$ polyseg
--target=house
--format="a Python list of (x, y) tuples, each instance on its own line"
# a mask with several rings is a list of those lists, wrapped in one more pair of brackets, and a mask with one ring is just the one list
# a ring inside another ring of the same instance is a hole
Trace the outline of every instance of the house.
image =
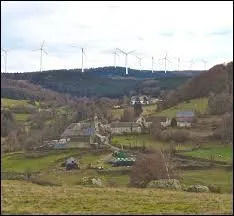
[(110, 125), (111, 129), (111, 133), (114, 134), (133, 133), (141, 133), (141, 128), (138, 123), (132, 122), (112, 122)]
[(171, 119), (167, 118), (169, 117), (163, 116), (153, 116), (155, 117), (151, 118), (151, 121), (159, 121), (162, 128), (163, 126), (164, 128), (170, 126), (171, 124)]
[(195, 113), (192, 111), (179, 111), (181, 112), (177, 112), (176, 115), (177, 126), (180, 127), (191, 127), (191, 125), (195, 118)]
[(133, 105), (136, 103), (147, 104), (148, 104), (150, 103), (150, 99), (146, 96), (132, 96), (131, 99), (130, 103)]
[(89, 142), (90, 136), (94, 134), (95, 130), (94, 124), (90, 122), (83, 122), (79, 123), (73, 123), (69, 126), (68, 126), (66, 130), (62, 133), (61, 138), (72, 138), (72, 140), (81, 141)]

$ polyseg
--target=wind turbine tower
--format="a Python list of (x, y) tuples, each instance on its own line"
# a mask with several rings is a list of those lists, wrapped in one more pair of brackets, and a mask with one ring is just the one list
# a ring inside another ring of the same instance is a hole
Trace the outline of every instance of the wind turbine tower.
[(41, 49), (34, 50), (32, 51), (36, 51), (40, 50), (40, 72), (42, 72), (42, 60), (43, 52), (48, 55), (48, 54), (44, 49), (45, 40), (43, 40), (42, 44), (40, 48)]
[(152, 74), (154, 71), (154, 57), (152, 55)]
[(142, 57), (139, 57), (135, 55), (135, 56), (138, 60), (139, 62), (140, 70), (141, 72), (141, 68), (142, 64), (141, 66)]
[(180, 57), (178, 57), (178, 73), (180, 70)]
[(116, 49), (125, 55), (125, 63), (126, 71), (126, 75), (128, 75), (128, 55), (134, 52), (135, 50), (127, 52), (124, 51), (118, 48), (116, 48)]
[(206, 65), (207, 61), (203, 59), (202, 58), (202, 62), (204, 63), (204, 70), (206, 70)]
[(82, 54), (82, 74), (84, 71), (83, 62), (85, 53), (84, 50), (84, 48), (81, 48)]
[(166, 74), (167, 70), (167, 61), (169, 61), (170, 62), (168, 58), (167, 57), (168, 53), (166, 53), (165, 57), (161, 59), (158, 60), (164, 60), (165, 72)]
[(116, 48), (114, 52), (113, 51), (114, 57), (114, 66), (116, 69), (116, 56), (118, 55), (117, 50)]
[(5, 61), (5, 74), (7, 71), (7, 58), (8, 50), (7, 50), (3, 48), (1, 49), (4, 53)]

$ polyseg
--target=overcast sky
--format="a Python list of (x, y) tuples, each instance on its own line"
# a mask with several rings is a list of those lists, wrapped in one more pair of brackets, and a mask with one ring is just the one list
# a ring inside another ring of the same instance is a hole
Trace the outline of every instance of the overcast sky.
[[(125, 51), (136, 50), (134, 54), (142, 58), (142, 68), (151, 70), (152, 66), (151, 59), (154, 55), (154, 70), (164, 69), (164, 61), (160, 60), (168, 51), (168, 59), (167, 66), (169, 70), (176, 70), (178, 66), (178, 58), (180, 58), (179, 70), (188, 69), (204, 69), (205, 65), (202, 60), (207, 61), (206, 65), (207, 69), (217, 64), (233, 60), (233, 1), (195, 2), (129, 2), (123, 1), (91, 2), (73, 1), (56, 2), (43, 1), (39, 2), (33, 1), (26, 2), (20, 1), (15, 2), (1, 1), (1, 47), (9, 50), (7, 57), (7, 72), (21, 72), (38, 71), (40, 67), (40, 51), (31, 51), (40, 48), (42, 41), (46, 41), (45, 48), (49, 55), (43, 55), (43, 70), (81, 68), (81, 47), (85, 47), (84, 68), (115, 65), (113, 51), (117, 47)], [(139, 60), (135, 57), (129, 54), (128, 63), (130, 68), (140, 69)], [(117, 66), (125, 66), (125, 55), (119, 54), (116, 62)], [(4, 72), (4, 52), (1, 52), (1, 68)], [(76, 47), (71, 46), (76, 43)]]

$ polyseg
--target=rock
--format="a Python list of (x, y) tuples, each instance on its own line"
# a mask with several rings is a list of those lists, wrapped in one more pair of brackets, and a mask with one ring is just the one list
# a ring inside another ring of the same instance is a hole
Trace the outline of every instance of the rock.
[(98, 179), (93, 178), (92, 181), (92, 183), (93, 185), (102, 186), (102, 182), (101, 179), (98, 178)]
[(150, 182), (147, 186), (149, 188), (167, 188), (172, 189), (181, 190), (181, 186), (179, 181), (175, 179), (161, 179), (159, 180), (154, 180)]
[(209, 188), (207, 186), (201, 185), (192, 185), (188, 187), (187, 190), (189, 192), (210, 192)]

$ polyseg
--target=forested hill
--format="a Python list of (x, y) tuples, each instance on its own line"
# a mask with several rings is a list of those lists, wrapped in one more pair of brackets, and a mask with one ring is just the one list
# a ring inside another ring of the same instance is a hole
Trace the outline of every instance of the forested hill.
[[(160, 94), (160, 90), (165, 90), (174, 89), (185, 82), (192, 77), (199, 75), (202, 71), (173, 72), (167, 72), (166, 75), (163, 71), (153, 73), (150, 71), (141, 71), (129, 69), (129, 75), (125, 76), (125, 68), (117, 67), (118, 68), (110, 67), (101, 68), (87, 69), (83, 74), (79, 69), (63, 70), (56, 70), (39, 72), (19, 73), (2, 73), (2, 78), (14, 80), (26, 80), (34, 84), (39, 85), (44, 88), (52, 90), (61, 93), (79, 97), (87, 96), (88, 97), (120, 97), (127, 95), (138, 93), (156, 95)], [(5, 88), (3, 92), (5, 95), (7, 91)], [(148, 82), (148, 80), (152, 80), (154, 82)], [(11, 94), (11, 98), (15, 96)], [(4, 97), (3, 93), (1, 97)]]
[(226, 93), (232, 97), (233, 83), (233, 62), (230, 62), (226, 64), (220, 64), (216, 65), (208, 70), (208, 71), (200, 74), (200, 75), (193, 78), (188, 81), (173, 91), (169, 92), (164, 99), (164, 103), (163, 106), (164, 108), (172, 106), (178, 103), (183, 101), (201, 97), (207, 97), (211, 94), (213, 94), (218, 95), (225, 92)]

